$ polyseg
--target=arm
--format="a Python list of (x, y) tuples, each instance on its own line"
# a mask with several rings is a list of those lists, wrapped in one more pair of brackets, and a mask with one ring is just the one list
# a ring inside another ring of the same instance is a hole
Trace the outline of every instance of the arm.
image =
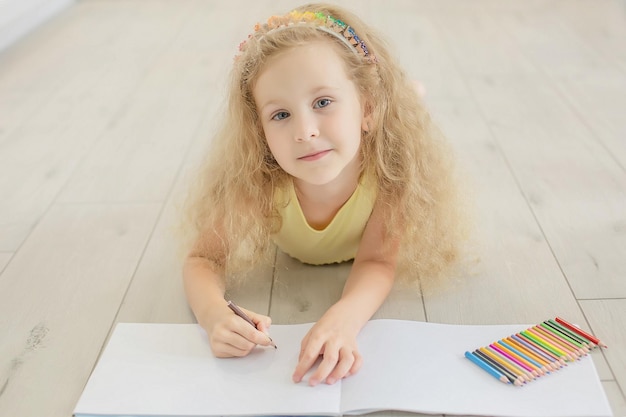
[(328, 310), (303, 339), (298, 365), (293, 375), (294, 382), (299, 382), (316, 361), (319, 355), (323, 355), (323, 359), (319, 366), (309, 379), (309, 385), (315, 385), (322, 381), (331, 384), (358, 371), (362, 362), (356, 342), (356, 338), (361, 329), (378, 309), (387, 297), (394, 283), (398, 242), (391, 242), (387, 251), (383, 252), (381, 248), (384, 237), (384, 223), (380, 208), (376, 206), (366, 227), (352, 268), (339, 301), (332, 306)]
[[(248, 315), (257, 326), (258, 331), (232, 312), (224, 299), (225, 287), (222, 270), (218, 268), (216, 263), (195, 254), (196, 250), (192, 252), (185, 261), (183, 272), (184, 287), (188, 302), (198, 322), (207, 333), (213, 354), (218, 357), (245, 356), (257, 345), (269, 346), (271, 342), (265, 333), (270, 325), (270, 318), (245, 310)], [(216, 253), (223, 253), (223, 251), (216, 251)]]

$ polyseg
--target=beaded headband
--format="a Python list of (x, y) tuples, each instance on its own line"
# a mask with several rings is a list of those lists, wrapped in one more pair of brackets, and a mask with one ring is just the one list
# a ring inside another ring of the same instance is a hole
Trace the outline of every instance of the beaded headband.
[(316, 28), (331, 34), (339, 39), (356, 53), (370, 63), (377, 63), (376, 57), (370, 53), (364, 41), (360, 39), (353, 29), (345, 23), (338, 19), (320, 12), (300, 12), (294, 10), (286, 15), (280, 16), (272, 16), (263, 24), (257, 23), (254, 28), (254, 32), (247, 37), (239, 46), (239, 51), (243, 53), (249, 39), (253, 38), (255, 34), (261, 34), (258, 39), (262, 39), (264, 35), (273, 31), (285, 28), (291, 27), (297, 24), (309, 24)]

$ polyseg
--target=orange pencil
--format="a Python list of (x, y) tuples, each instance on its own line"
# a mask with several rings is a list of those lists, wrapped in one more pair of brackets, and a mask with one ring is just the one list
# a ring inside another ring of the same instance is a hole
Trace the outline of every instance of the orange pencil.
[(533, 368), (529, 367), (516, 359), (495, 343), (491, 343), (488, 347), (496, 354), (500, 355), (504, 359), (516, 366), (521, 370), (528, 376), (533, 379), (539, 376), (539, 375)]
[(535, 376), (539, 376), (544, 374), (544, 371), (539, 367), (533, 363), (530, 362), (513, 351), (501, 340), (496, 343), (497, 347), (512, 357), (517, 361), (524, 365), (528, 369), (530, 369), (530, 372)]
[(514, 374), (522, 378), (526, 382), (533, 380), (527, 374), (527, 372), (512, 364), (500, 355), (493, 352), (493, 350), (487, 347), (480, 347), (479, 350), (507, 369)]

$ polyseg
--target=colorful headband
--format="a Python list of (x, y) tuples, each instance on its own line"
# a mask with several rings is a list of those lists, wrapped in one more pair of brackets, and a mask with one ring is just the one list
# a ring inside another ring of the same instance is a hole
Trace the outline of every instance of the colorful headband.
[(370, 53), (364, 41), (360, 39), (352, 28), (345, 23), (333, 17), (320, 12), (300, 12), (295, 10), (286, 15), (280, 16), (271, 16), (264, 25), (257, 23), (254, 28), (254, 33), (249, 35), (247, 40), (244, 40), (239, 46), (239, 51), (243, 52), (249, 39), (253, 38), (254, 35), (260, 33), (259, 41), (266, 34), (276, 30), (293, 26), (297, 24), (310, 24), (317, 28), (333, 35), (342, 41), (358, 55), (362, 57), (369, 63), (377, 63), (376, 57)]

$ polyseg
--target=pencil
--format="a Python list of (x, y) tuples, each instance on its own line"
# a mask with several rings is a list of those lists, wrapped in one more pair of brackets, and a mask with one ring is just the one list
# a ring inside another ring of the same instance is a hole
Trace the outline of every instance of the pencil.
[(492, 354), (495, 355), (502, 361), (512, 368), (512, 370), (516, 370), (525, 380), (529, 382), (535, 379), (535, 375), (534, 375), (519, 364), (514, 360), (497, 348), (496, 349), (493, 344), (483, 347)]
[(537, 353), (540, 357), (544, 358), (550, 362), (555, 367), (559, 368), (565, 365), (565, 361), (559, 358), (548, 351), (541, 346), (536, 343), (532, 340), (525, 336), (521, 332), (511, 336), (516, 340), (523, 344), (525, 346), (529, 347), (533, 352)]
[(525, 337), (529, 340), (542, 347), (546, 352), (551, 354), (558, 359), (563, 360), (562, 358), (565, 357), (567, 359), (569, 359), (564, 353), (553, 347), (549, 343), (545, 342), (539, 337), (528, 329), (519, 333)]
[(516, 340), (512, 337), (507, 337), (505, 340), (533, 359), (537, 362), (543, 365), (548, 371), (548, 372), (556, 370), (560, 367), (554, 366), (552, 362), (546, 358), (542, 357), (539, 353), (535, 352), (528, 346), (523, 345), (521, 341)]
[(547, 321), (546, 321), (542, 323), (541, 322), (541, 326), (548, 330), (552, 332), (559, 337), (567, 341), (573, 345), (576, 346), (584, 352), (589, 354), (589, 348), (587, 345), (580, 342), (576, 339), (572, 337), (568, 334), (564, 332)]
[(494, 377), (502, 382), (506, 383), (510, 383), (509, 379), (504, 375), (492, 367), (487, 363), (483, 361), (478, 357), (468, 351), (466, 351), (464, 356)]
[(495, 343), (489, 345), (493, 350), (497, 352), (506, 359), (507, 359), (519, 368), (520, 370), (525, 371), (530, 374), (533, 378), (540, 375), (531, 367), (523, 363), (517, 358), (512, 355), (508, 352), (501, 346)]
[[(235, 304), (231, 301), (227, 301), (227, 306), (238, 316), (243, 319), (256, 329), (257, 327), (255, 323)], [(272, 346), (276, 349), (277, 349), (277, 347), (269, 335), (266, 335), (270, 341)]]
[(504, 338), (504, 341), (513, 348), (517, 349), (520, 353), (526, 355), (529, 359), (535, 363), (541, 368), (544, 373), (551, 373), (549, 372), (559, 369), (555, 366), (553, 366), (551, 362), (539, 356), (528, 348), (510, 337)]
[(510, 372), (520, 378), (524, 382), (530, 381), (531, 379), (525, 372), (509, 362), (499, 354), (493, 352), (493, 350), (487, 347), (482, 347), (477, 350), (488, 356), (494, 361), (498, 363), (505, 368)]
[(514, 374), (503, 366), (492, 359), (477, 349), (472, 353), (476, 356), (481, 359), (506, 376), (509, 381), (513, 384), (517, 386), (521, 386), (526, 382), (521, 378)]
[(609, 347), (603, 343), (598, 339), (579, 328), (559, 317), (556, 317), (555, 320), (559, 323), (578, 334), (594, 343), (601, 346), (605, 348)]
[(563, 342), (562, 339), (556, 337), (551, 333), (539, 326), (532, 327), (532, 329), (535, 333), (539, 335), (546, 341), (563, 352), (572, 359), (579, 359), (582, 353), (576, 348), (573, 349), (569, 346), (564, 344), (564, 340)]
[(542, 366), (508, 344), (503, 340), (499, 340), (496, 344), (502, 349), (509, 354), (514, 357), (519, 361), (523, 363), (533, 371), (533, 373), (537, 373), (540, 375), (546, 374), (542, 368)]
[(572, 331), (566, 327), (559, 323), (553, 320), (548, 320), (549, 324), (556, 328), (560, 331), (567, 334), (567, 335), (576, 340), (580, 343), (590, 348), (595, 348), (597, 345), (589, 340)]
[(575, 344), (571, 343), (569, 339), (563, 337), (558, 333), (551, 328), (547, 326), (542, 325), (538, 325), (537, 328), (543, 332), (553, 340), (557, 341), (560, 345), (566, 348), (571, 351), (572, 351), (580, 357), (586, 355), (585, 350)]

